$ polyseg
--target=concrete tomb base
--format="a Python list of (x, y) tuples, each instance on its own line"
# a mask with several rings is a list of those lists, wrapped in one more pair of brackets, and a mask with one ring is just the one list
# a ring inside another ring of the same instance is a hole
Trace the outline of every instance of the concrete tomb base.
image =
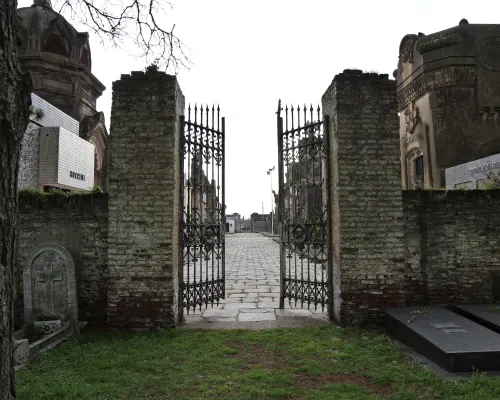
[(404, 343), (445, 369), (451, 372), (460, 372), (496, 370), (500, 370), (500, 335), (485, 327), (465, 317), (439, 306), (431, 306), (429, 307), (409, 307), (389, 308), (384, 310), (387, 316), (387, 328), (389, 335)]

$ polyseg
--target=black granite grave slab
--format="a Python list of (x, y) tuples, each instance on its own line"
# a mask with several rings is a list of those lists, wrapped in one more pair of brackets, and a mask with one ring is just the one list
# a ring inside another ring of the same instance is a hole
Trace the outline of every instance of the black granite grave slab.
[(464, 305), (454, 306), (454, 311), (462, 315), (467, 318), (472, 320), (500, 334), (500, 305), (492, 304), (475, 304), (473, 305)]
[(405, 307), (384, 309), (387, 315), (387, 328), (389, 335), (404, 343), (445, 369), (451, 372), (466, 372), (474, 370), (484, 371), (491, 370), (500, 370), (500, 335), (473, 321), (439, 306), (431, 306), (429, 307)]

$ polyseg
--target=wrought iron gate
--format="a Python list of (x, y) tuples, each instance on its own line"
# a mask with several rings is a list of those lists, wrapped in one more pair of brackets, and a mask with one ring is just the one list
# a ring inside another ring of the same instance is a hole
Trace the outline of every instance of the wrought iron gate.
[(224, 185), (225, 177), (224, 144), (225, 119), (220, 117), (220, 107), (196, 106), (192, 109), (189, 105), (187, 119), (182, 118), (181, 156), (182, 176), (181, 200), (182, 214), (181, 229), (182, 263), (181, 274), (179, 278), (183, 307), (195, 310), (197, 306), (218, 304), (220, 299), (225, 299), (225, 211)]
[(333, 314), (333, 272), (329, 238), (329, 186), (328, 133), (328, 120), (322, 116), (320, 107), (314, 108), (286, 106), (283, 110), (280, 100), (278, 104), (277, 119), (279, 163), (279, 204), (278, 213), (280, 233), (280, 265), (281, 281), (280, 308), (284, 307), (285, 298), (296, 306), (299, 301), (301, 307), (314, 305), (316, 310), (319, 304), (323, 310), (326, 305), (331, 318)]

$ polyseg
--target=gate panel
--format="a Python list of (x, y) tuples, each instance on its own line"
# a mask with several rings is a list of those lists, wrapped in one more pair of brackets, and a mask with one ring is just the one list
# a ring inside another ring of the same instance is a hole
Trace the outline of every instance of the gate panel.
[(183, 159), (181, 163), (183, 168), (182, 211), (182, 276), (180, 280), (183, 307), (194, 310), (198, 307), (212, 305), (225, 297), (225, 202), (224, 185), (225, 177), (224, 144), (225, 118), (220, 118), (220, 108), (195, 106), (193, 110), (189, 105), (187, 120), (182, 120), (183, 130), (182, 145)]
[(330, 314), (333, 309), (333, 271), (329, 248), (329, 189), (328, 136), (325, 132), (327, 125), (321, 114), (321, 109), (293, 107), (282, 109), (280, 101), (277, 114), (279, 165), (279, 209), (281, 288), (280, 308), (284, 307), (285, 298), (296, 307), (299, 302), (301, 307), (314, 305), (314, 308), (327, 306)]

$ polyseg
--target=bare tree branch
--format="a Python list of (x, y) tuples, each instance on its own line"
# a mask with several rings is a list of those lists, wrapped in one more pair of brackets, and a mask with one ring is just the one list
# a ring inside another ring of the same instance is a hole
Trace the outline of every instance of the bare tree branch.
[(144, 57), (148, 63), (153, 60), (160, 68), (170, 69), (177, 73), (179, 69), (189, 69), (191, 63), (185, 52), (186, 46), (174, 33), (175, 24), (169, 29), (162, 26), (158, 21), (158, 15), (167, 15), (166, 6), (172, 10), (172, 4), (165, 0), (61, 0), (57, 11), (62, 14), (67, 10), (71, 15), (71, 19), (77, 20), (86, 26), (98, 36), (103, 45), (107, 45), (111, 42), (113, 46), (121, 48), (120, 43), (129, 39), (140, 51), (139, 57)]

